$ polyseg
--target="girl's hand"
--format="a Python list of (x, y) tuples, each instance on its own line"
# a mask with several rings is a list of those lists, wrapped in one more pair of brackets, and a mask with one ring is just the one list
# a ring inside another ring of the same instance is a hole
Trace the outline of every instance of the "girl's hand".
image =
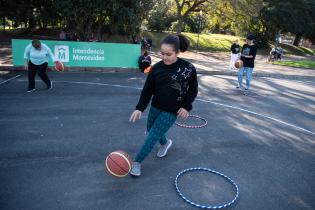
[(129, 121), (130, 122), (134, 122), (138, 119), (141, 119), (142, 112), (138, 110), (135, 110), (131, 115)]
[(186, 120), (189, 115), (189, 112), (185, 109), (184, 108), (180, 108), (177, 113), (179, 117), (180, 117), (185, 120), (185, 118)]
[(24, 65), (24, 69), (27, 70), (28, 70), (28, 62), (29, 61), (25, 60)]

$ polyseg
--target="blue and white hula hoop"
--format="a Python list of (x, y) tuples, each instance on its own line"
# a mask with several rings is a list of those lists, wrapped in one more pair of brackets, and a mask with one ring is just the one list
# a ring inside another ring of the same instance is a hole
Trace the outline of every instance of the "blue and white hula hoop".
[[(219, 209), (227, 207), (233, 204), (237, 199), (239, 195), (239, 191), (238, 187), (234, 181), (232, 179), (225, 175), (221, 173), (214, 170), (209, 169), (205, 168), (198, 167), (196, 168), (189, 168), (182, 171), (178, 173), (175, 179), (175, 186), (178, 193), (186, 202), (194, 206), (204, 209)], [(182, 194), (178, 186), (178, 178), (185, 173), (192, 171), (205, 171), (216, 174), (223, 177), (229, 181), (234, 187), (236, 192), (234, 197), (233, 200), (227, 203), (220, 205), (213, 206), (209, 205), (202, 205), (191, 201)]]

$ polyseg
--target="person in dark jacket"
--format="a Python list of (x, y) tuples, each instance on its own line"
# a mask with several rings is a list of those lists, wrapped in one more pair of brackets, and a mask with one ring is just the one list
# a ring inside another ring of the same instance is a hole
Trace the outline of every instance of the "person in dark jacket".
[(178, 117), (185, 119), (189, 116), (189, 112), (192, 108), (192, 104), (198, 92), (198, 85), (195, 67), (189, 62), (178, 57), (179, 53), (187, 50), (189, 46), (189, 40), (182, 35), (169, 35), (162, 40), (161, 45), (161, 52), (162, 60), (154, 65), (147, 78), (135, 111), (131, 115), (129, 121), (134, 122), (139, 119), (151, 100), (151, 107), (148, 115), (147, 126), (148, 134), (142, 147), (136, 156), (132, 166), (131, 175), (136, 176), (141, 176), (141, 163), (152, 150), (155, 144), (159, 141), (160, 147), (156, 156), (161, 158), (165, 156), (168, 150), (172, 145), (172, 140), (166, 138), (165, 134), (172, 126)]
[(140, 56), (138, 61), (139, 67), (142, 73), (143, 72), (144, 72), (145, 69), (151, 65), (151, 58), (147, 51), (145, 51), (143, 55)]
[(254, 38), (255, 37), (251, 34), (247, 36), (246, 41), (242, 48), (241, 59), (243, 62), (243, 67), (239, 69), (238, 76), (238, 80), (239, 86), (238, 84), (237, 88), (242, 89), (242, 83), (243, 73), (246, 72), (246, 85), (245, 89), (246, 91), (250, 89), (250, 84), (252, 77), (252, 73), (254, 69), (254, 63), (256, 55), (257, 49), (257, 48), (253, 42)]

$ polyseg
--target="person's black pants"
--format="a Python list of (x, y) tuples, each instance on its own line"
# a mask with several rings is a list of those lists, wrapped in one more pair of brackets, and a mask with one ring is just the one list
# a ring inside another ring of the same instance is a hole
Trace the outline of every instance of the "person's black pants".
[(34, 89), (35, 87), (35, 77), (37, 72), (38, 74), (42, 80), (47, 86), (49, 88), (51, 84), (51, 82), (46, 73), (47, 68), (48, 64), (47, 62), (40, 65), (36, 65), (29, 61), (28, 66), (28, 75), (29, 85), (29, 89)]
[(145, 69), (150, 66), (150, 63), (148, 62), (141, 62), (139, 66), (139, 67), (142, 73), (143, 72), (144, 72)]

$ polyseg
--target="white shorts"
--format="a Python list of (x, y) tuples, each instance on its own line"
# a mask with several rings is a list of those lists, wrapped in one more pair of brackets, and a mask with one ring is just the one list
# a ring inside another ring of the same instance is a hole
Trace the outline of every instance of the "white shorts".
[(238, 61), (239, 55), (240, 54), (235, 54), (231, 53), (230, 66), (231, 68), (235, 68), (234, 65), (236, 61), (237, 59)]

